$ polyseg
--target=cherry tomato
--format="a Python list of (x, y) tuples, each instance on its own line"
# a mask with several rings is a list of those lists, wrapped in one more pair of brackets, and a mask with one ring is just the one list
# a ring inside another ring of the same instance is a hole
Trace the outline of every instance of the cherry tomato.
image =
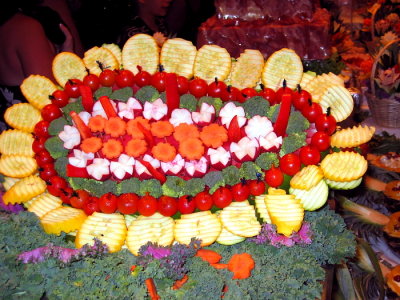
[(283, 83), (282, 87), (279, 88), (276, 92), (275, 104), (277, 104), (281, 103), (283, 94), (288, 94), (286, 93), (293, 94), (293, 92), (286, 84), (286, 80), (284, 80)]
[(182, 214), (189, 214), (194, 212), (196, 208), (196, 203), (192, 197), (187, 195), (183, 195), (185, 196), (181, 196), (178, 200), (178, 209), (181, 213)]
[(89, 74), (85, 76), (83, 80), (83, 84), (90, 87), (90, 88), (93, 92), (97, 90), (100, 86), (100, 80), (98, 76), (94, 74)]
[(55, 90), (49, 98), (53, 104), (55, 104), (57, 107), (61, 108), (65, 106), (69, 103), (69, 97), (67, 93), (65, 91), (61, 90)]
[(311, 94), (305, 90), (301, 89), (300, 85), (298, 85), (297, 90), (293, 93), (293, 97), (292, 102), (294, 107), (299, 111), (301, 111), (307, 104), (309, 100), (310, 98), (311, 100)]
[(233, 200), (239, 202), (247, 200), (250, 195), (250, 189), (248, 185), (242, 182), (237, 184), (236, 184), (231, 187), (231, 192)]
[(265, 192), (266, 187), (265, 182), (259, 179), (255, 180), (250, 180), (249, 182), (250, 194), (254, 196), (258, 196), (264, 194)]
[(331, 135), (335, 132), (337, 123), (335, 118), (330, 114), (330, 108), (328, 108), (328, 110), (326, 114), (322, 114), (316, 117), (315, 124), (317, 130), (326, 132), (329, 135)]
[(162, 67), (160, 67), (160, 71), (155, 73), (151, 78), (151, 85), (156, 88), (159, 92), (164, 92), (165, 90), (165, 80), (166, 74), (163, 70), (162, 72)]
[(177, 76), (177, 82), (179, 94), (182, 95), (188, 93), (189, 89), (189, 81), (186, 77), (182, 76)]
[(116, 73), (113, 71), (109, 69), (106, 69), (102, 71), (99, 76), (99, 81), (101, 85), (107, 87), (111, 87), (114, 85), (115, 81)]
[(106, 193), (100, 197), (98, 202), (101, 212), (106, 213), (114, 213), (117, 209), (117, 198), (114, 194), (110, 193)]
[(37, 154), (38, 153), (43, 150), (45, 150), (45, 143), (47, 139), (46, 137), (36, 137), (32, 144), (32, 148), (33, 152)]
[(43, 119), (49, 122), (50, 122), (62, 116), (62, 113), (59, 107), (56, 105), (52, 103), (44, 106), (41, 111), (41, 115)]
[(135, 83), (140, 87), (150, 85), (151, 79), (152, 77), (150, 73), (144, 70), (143, 70), (141, 66), (137, 66), (137, 68), (139, 71), (135, 76)]
[(49, 122), (45, 120), (41, 120), (35, 125), (34, 130), (34, 134), (39, 138), (45, 138), (47, 139), (49, 137), (48, 128), (50, 124)]
[(209, 84), (207, 88), (207, 92), (208, 96), (218, 98), (220, 98), (222, 90), (226, 90), (227, 86), (223, 81), (218, 81), (217, 76), (214, 81)]
[(54, 160), (48, 151), (44, 149), (45, 150), (40, 151), (35, 157), (37, 163), (39, 167), (43, 167), (46, 165), (54, 162)]
[(273, 166), (270, 169), (265, 172), (265, 180), (268, 185), (272, 187), (278, 187), (283, 183), (284, 179), (283, 173), (280, 169)]
[(237, 101), (240, 97), (241, 95), (243, 99), (243, 97), (240, 92), (240, 90), (235, 87), (229, 86), (226, 89), (221, 92), (221, 100), (224, 101)]
[(327, 150), (330, 146), (330, 137), (327, 132), (322, 131), (319, 131), (315, 132), (311, 139), (311, 145), (316, 147), (319, 151), (323, 151)]
[(50, 194), (57, 197), (61, 195), (63, 188), (64, 190), (67, 186), (67, 183), (64, 178), (63, 178), (59, 176), (52, 176), (48, 181), (47, 190), (48, 190)]
[(80, 96), (79, 85), (83, 84), (82, 83), (82, 81), (78, 79), (69, 79), (66, 83), (64, 87), (64, 90), (70, 98), (77, 98)]
[(57, 174), (56, 170), (54, 168), (54, 164), (52, 163), (48, 163), (50, 164), (46, 164), (39, 170), (40, 172), (40, 178), (44, 180), (44, 181), (48, 181), (51, 177), (58, 175)]
[(321, 158), (320, 153), (317, 148), (313, 146), (307, 145), (308, 146), (304, 146), (300, 149), (299, 156), (302, 164), (303, 163), (305, 165), (315, 165), (319, 163)]
[(150, 195), (146, 195), (142, 197), (141, 197), (138, 202), (138, 211), (141, 215), (146, 216), (150, 216), (154, 214), (157, 210), (158, 205), (157, 202), (156, 198)]
[(192, 79), (189, 83), (189, 92), (193, 95), (198, 98), (205, 96), (207, 94), (207, 90), (208, 86), (206, 81), (200, 78), (194, 78), (196, 79)]
[(125, 70), (120, 70), (116, 72), (117, 74), (115, 78), (115, 81), (118, 87), (122, 88), (127, 87), (132, 87), (135, 81), (135, 75), (129, 70), (123, 69)]
[(74, 191), (71, 187), (67, 187), (61, 190), (61, 192), (60, 197), (63, 203), (67, 204), (71, 204), (71, 202), (70, 202), (73, 195)]
[(213, 201), (212, 196), (206, 191), (205, 191), (198, 193), (194, 198), (194, 200), (196, 203), (197, 208), (202, 211), (206, 211), (211, 209), (213, 205)]
[(161, 196), (158, 201), (158, 212), (164, 216), (168, 217), (172, 216), (177, 213), (178, 209), (178, 203), (177, 199), (167, 196)]
[(123, 194), (118, 197), (118, 211), (119, 211), (124, 214), (132, 214), (136, 212), (138, 204), (139, 198), (136, 194), (132, 193), (125, 193), (127, 194)]
[(299, 170), (300, 172), (301, 164), (300, 159), (297, 155), (293, 153), (289, 153), (280, 158), (280, 168), (282, 172), (290, 176), (291, 176), (295, 175)]
[(212, 195), (212, 197), (214, 205), (221, 209), (231, 204), (233, 200), (233, 197), (231, 192), (228, 188), (224, 187), (219, 187)]
[(318, 116), (322, 114), (322, 110), (321, 106), (317, 103), (313, 102), (310, 100), (309, 100), (308, 104), (304, 106), (302, 110), (301, 111), (304, 117), (311, 123), (315, 123), (316, 120)]
[(72, 206), (75, 208), (76, 208), (80, 209), (84, 207), (86, 203), (88, 203), (90, 198), (90, 194), (85, 190), (79, 189), (81, 190), (76, 190), (72, 197), (70, 201)]
[(245, 88), (241, 90), (241, 92), (245, 97), (246, 99), (249, 98), (253, 97), (258, 95), (257, 91), (253, 88)]
[(83, 205), (83, 209), (86, 215), (90, 215), (94, 213), (95, 212), (99, 212), (100, 210), (98, 202), (98, 198), (96, 197), (90, 197), (88, 202)]
[(265, 88), (264, 85), (261, 84), (261, 91), (259, 92), (259, 96), (260, 96), (267, 100), (270, 104), (271, 105), (273, 105), (277, 103), (276, 98), (276, 94), (274, 90), (270, 88)]

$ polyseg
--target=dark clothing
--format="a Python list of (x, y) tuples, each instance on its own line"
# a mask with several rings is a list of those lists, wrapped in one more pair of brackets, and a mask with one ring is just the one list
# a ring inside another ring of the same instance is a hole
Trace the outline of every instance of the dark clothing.
[(14, 104), (22, 102), (26, 102), (26, 101), (21, 91), (19, 86), (8, 86), (0, 85), (0, 132), (3, 132), (1, 131), (11, 128), (5, 123), (4, 118), (4, 114), (8, 107), (12, 106)]

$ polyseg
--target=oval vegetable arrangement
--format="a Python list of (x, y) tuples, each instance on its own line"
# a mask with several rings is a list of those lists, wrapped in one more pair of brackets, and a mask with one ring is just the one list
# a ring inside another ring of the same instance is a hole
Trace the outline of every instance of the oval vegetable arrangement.
[[(231, 87), (219, 95), (214, 95), (217, 80), (209, 83), (198, 77), (189, 82), (189, 91), (194, 90), (194, 96), (179, 88), (178, 75), (166, 71), (164, 85), (156, 84), (157, 89), (148, 85), (153, 79), (142, 67), (138, 68), (133, 83), (128, 79), (132, 77), (129, 70), (114, 71), (114, 76), (127, 76), (126, 80), (119, 80), (114, 83), (100, 79), (111, 74), (108, 68), (99, 73), (99, 86), (85, 84), (85, 79), (67, 79), (64, 90), (59, 90), (47, 79), (35, 74), (26, 79), (21, 88), (31, 104), (15, 105), (6, 112), (5, 119), (15, 129), (4, 132), (0, 137), (1, 152), (0, 171), (11, 184), (2, 198), (6, 204), (24, 203), (30, 211), (39, 216), (46, 232), (56, 234), (79, 230), (74, 243), (79, 248), (98, 239), (107, 245), (110, 252), (119, 251), (124, 243), (134, 255), (143, 254), (142, 248), (150, 242), (156, 243), (161, 247), (169, 247), (174, 241), (189, 246), (194, 238), (199, 239), (202, 247), (215, 244), (234, 245), (254, 236), (259, 243), (267, 234), (269, 243), (279, 245), (310, 244), (307, 224), (303, 222), (305, 210), (313, 211), (323, 206), (327, 200), (329, 187), (339, 189), (351, 189), (358, 185), (366, 169), (366, 160), (356, 152), (344, 151), (329, 153), (327, 145), (330, 136), (340, 135), (335, 139), (338, 150), (344, 140), (360, 141), (359, 135), (366, 129), (356, 127), (344, 133), (335, 130), (336, 124), (333, 113), (339, 121), (347, 117), (347, 93), (342, 99), (346, 111), (337, 112), (338, 100), (329, 96), (311, 104), (300, 99), (309, 95), (299, 87), (296, 92), (284, 86), (275, 91), (250, 92), (248, 87), (245, 96), (233, 93)], [(255, 261), (249, 255), (237, 256), (226, 264), (212, 263), (215, 268), (221, 270), (227, 268), (234, 273), (235, 280), (249, 277)], [(33, 151), (11, 146), (15, 140), (23, 140)], [(336, 110), (322, 113), (325, 103), (330, 103)], [(213, 91), (213, 97), (208, 96), (204, 85)], [(339, 86), (330, 87), (339, 94), (343, 92)], [(51, 104), (46, 97), (36, 98), (51, 93)], [(149, 279), (147, 286), (152, 290), (154, 285)], [(372, 136), (374, 128), (367, 128), (368, 134)], [(245, 261), (248, 268), (237, 268)], [(30, 116), (23, 120), (17, 115)], [(22, 178), (17, 183), (11, 178)], [(41, 110), (39, 117), (33, 112)], [(39, 175), (33, 174), (39, 167)]]

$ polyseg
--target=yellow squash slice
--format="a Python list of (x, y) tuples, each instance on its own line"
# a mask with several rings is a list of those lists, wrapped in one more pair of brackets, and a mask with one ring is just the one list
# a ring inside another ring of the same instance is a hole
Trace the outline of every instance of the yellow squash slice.
[(64, 207), (62, 206), (50, 211), (41, 218), (41, 223), (45, 232), (49, 234), (54, 234), (59, 235), (63, 232), (68, 233), (78, 230), (82, 226), (83, 222), (87, 219), (87, 215), (83, 211), (83, 210), (70, 207)]
[(83, 61), (80, 57), (73, 53), (69, 52), (61, 52), (53, 59), (52, 68), (53, 75), (56, 80), (61, 87), (64, 87), (66, 83), (69, 79), (76, 79), (83, 80), (83, 79), (87, 73), (85, 65)]
[(49, 96), (58, 88), (51, 80), (44, 76), (38, 75), (31, 75), (25, 79), (24, 79), (20, 87), (23, 94), (27, 101), (31, 104), (36, 108), (40, 110), (46, 105), (51, 103)]

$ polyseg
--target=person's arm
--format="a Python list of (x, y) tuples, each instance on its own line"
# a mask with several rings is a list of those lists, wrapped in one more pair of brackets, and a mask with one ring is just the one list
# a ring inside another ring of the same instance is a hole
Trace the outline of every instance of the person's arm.
[(20, 29), (16, 32), (18, 33), (11, 38), (15, 39), (16, 50), (25, 78), (32, 74), (36, 74), (45, 76), (54, 81), (52, 70), (52, 61), (55, 55), (55, 49), (46, 36), (42, 25), (37, 21), (27, 16), (20, 24)]

